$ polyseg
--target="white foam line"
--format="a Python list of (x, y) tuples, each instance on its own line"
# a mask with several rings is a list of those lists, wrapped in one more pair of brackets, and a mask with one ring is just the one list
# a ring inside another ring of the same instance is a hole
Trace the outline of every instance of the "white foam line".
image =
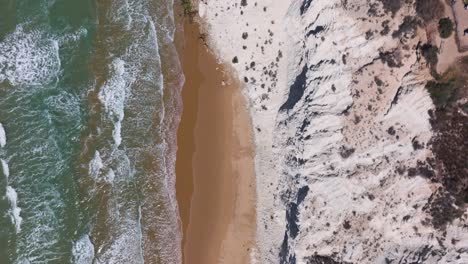
[(140, 256), (144, 264), (145, 257), (144, 259), (143, 250), (144, 252), (143, 245), (143, 238), (142, 223), (142, 215), (141, 206), (142, 205), (138, 206), (138, 228), (139, 232), (138, 236), (139, 242)]
[(0, 147), (5, 147), (6, 143), (6, 134), (2, 124), (0, 122)]
[(114, 125), (114, 129), (112, 133), (113, 137), (116, 147), (119, 147), (121, 145), (122, 141), (121, 132), (122, 126), (123, 114), (122, 115), (122, 119), (121, 121), (119, 117), (119, 119)]
[(113, 77), (104, 84), (99, 93), (99, 99), (103, 105), (106, 112), (110, 117), (117, 119), (114, 125), (114, 131), (112, 132), (116, 147), (119, 147), (121, 143), (121, 123), (124, 118), (124, 111), (125, 105), (128, 95), (126, 78), (125, 63), (122, 59), (115, 59), (112, 64), (113, 68)]
[(60, 52), (59, 54), (60, 49), (59, 44), (57, 40), (53, 40), (52, 43), (52, 45), (54, 49), (54, 53), (56, 61), (57, 66), (56, 64), (55, 75), (55, 85), (57, 85), (59, 81), (59, 77), (58, 75), (60, 71), (61, 67)]
[(90, 161), (89, 165), (88, 172), (91, 177), (92, 178), (96, 180), (100, 172), (100, 171), (103, 167), (103, 165), (101, 157), (99, 151), (96, 151), (94, 156), (92, 160)]
[(24, 257), (20, 259), (18, 263), (19, 264), (30, 264), (31, 263), (30, 260)]
[(74, 263), (79, 264), (92, 264), (95, 257), (94, 246), (91, 241), (89, 235), (87, 235), (87, 234), (82, 236), (79, 240), (75, 242), (72, 249), (72, 253), (74, 261)]
[(9, 209), (9, 214), (12, 222), (15, 226), (16, 230), (16, 233), (19, 233), (21, 230), (21, 225), (22, 219), (20, 215), (21, 210), (22, 209), (17, 206), (17, 194), (15, 190), (15, 189), (10, 186), (7, 186), (7, 190), (6, 195), (11, 207), (10, 211)]
[(109, 170), (105, 177), (105, 181), (109, 183), (113, 183), (115, 177), (115, 173), (113, 169), (109, 169)]
[(7, 180), (9, 176), (9, 167), (7, 161), (6, 161), (2, 159), (0, 159), (0, 162), (2, 166), (2, 170), (4, 175)]

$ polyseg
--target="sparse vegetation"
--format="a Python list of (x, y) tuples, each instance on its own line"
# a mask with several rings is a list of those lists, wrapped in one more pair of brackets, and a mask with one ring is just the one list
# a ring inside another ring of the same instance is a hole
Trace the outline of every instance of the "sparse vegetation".
[(402, 66), (400, 54), (399, 50), (393, 50), (395, 51), (380, 52), (379, 55), (383, 63), (387, 64), (390, 68), (400, 67)]
[[(467, 92), (468, 74), (464, 71), (468, 66), (468, 57), (464, 57), (455, 65), (451, 67), (444, 73), (440, 76), (437, 76), (436, 80), (430, 81), (427, 83), (426, 87), (432, 98), (437, 108), (442, 109), (449, 105), (451, 105), (461, 96), (467, 96)], [(460, 92), (464, 91), (464, 93)]]
[(468, 57), (465, 57), (458, 61), (444, 73), (426, 86), (436, 106), (435, 111), (430, 111), (432, 129), (434, 130), (434, 135), (430, 142), (434, 155), (434, 159), (428, 159), (428, 165), (436, 170), (433, 180), (440, 183), (442, 185), (426, 204), (423, 209), (431, 214), (432, 218), (429, 222), (436, 228), (444, 229), (446, 224), (461, 216), (468, 202), (468, 170), (466, 160), (468, 145), (468, 115), (464, 110), (464, 106), (468, 97), (468, 72), (465, 71), (468, 66)]
[(451, 81), (444, 82), (430, 81), (426, 84), (426, 88), (430, 94), (436, 107), (438, 108), (442, 108), (444, 107), (454, 99), (455, 95), (456, 88), (452, 79)]
[(390, 21), (388, 20), (386, 20), (381, 23), (383, 29), (380, 32), (381, 35), (387, 35), (390, 31), (389, 23)]
[(346, 219), (343, 223), (344, 230), (345, 228), (347, 230), (351, 228), (351, 225), (349, 221), (347, 220)]
[(390, 12), (392, 13), (392, 17), (399, 11), (402, 5), (402, 0), (380, 0), (380, 1), (383, 5), (384, 9), (386, 12)]
[(368, 11), (368, 16), (373, 17), (377, 16), (378, 14), (378, 5), (375, 3), (371, 3), (369, 8)]
[(438, 62), (438, 53), (439, 51), (437, 47), (433, 45), (429, 44), (425, 44), (420, 47), (423, 58), (424, 57), (427, 63), (431, 69), (433, 77), (437, 75), (435, 68)]
[(444, 229), (448, 223), (452, 222), (454, 219), (458, 218), (463, 215), (463, 211), (461, 208), (452, 206), (458, 202), (451, 196), (449, 192), (445, 192), (438, 191), (434, 195), (430, 197), (428, 204), (423, 207), (423, 210), (429, 212), (432, 217), (432, 219), (425, 221), (427, 225), (430, 221), (434, 227), (440, 229)]
[(377, 76), (374, 76), (374, 82), (375, 82), (377, 86), (382, 86), (383, 85), (383, 81)]
[(344, 145), (340, 147), (340, 156), (344, 159), (348, 158), (355, 152), (355, 148), (350, 148), (346, 146), (345, 147)]
[(182, 3), (181, 3), (185, 14), (190, 12), (192, 9), (191, 1), (189, 0), (181, 0)]
[(433, 20), (439, 19), (443, 15), (444, 11), (444, 6), (441, 0), (417, 0), (416, 3), (416, 11), (419, 16), (426, 22), (429, 22)]
[(439, 20), (439, 33), (441, 38), (448, 38), (451, 36), (454, 29), (454, 25), (451, 19), (449, 18), (443, 18)]
[(193, 8), (193, 6), (191, 0), (181, 0), (181, 4), (183, 9), (184, 16), (188, 16), (191, 20), (196, 13), (196, 12)]
[(398, 30), (397, 30), (392, 33), (392, 37), (394, 38), (398, 38), (404, 35), (411, 33), (410, 37), (414, 37), (414, 34), (416, 30), (421, 24), (420, 19), (417, 18), (412, 16), (406, 16), (404, 19), (402, 24), (400, 24)]

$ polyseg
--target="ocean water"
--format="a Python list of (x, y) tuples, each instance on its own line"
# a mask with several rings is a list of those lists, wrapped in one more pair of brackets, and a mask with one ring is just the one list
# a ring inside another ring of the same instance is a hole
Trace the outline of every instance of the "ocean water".
[(178, 56), (174, 46), (174, 17), (173, 0), (0, 0), (0, 259), (0, 263), (181, 263), (179, 220), (175, 192), (175, 136), (180, 114), (180, 91), (183, 81)]

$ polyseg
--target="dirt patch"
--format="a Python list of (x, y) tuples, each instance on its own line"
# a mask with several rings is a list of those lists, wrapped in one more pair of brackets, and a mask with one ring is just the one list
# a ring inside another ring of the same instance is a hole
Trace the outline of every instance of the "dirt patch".
[(455, 1), (452, 7), (455, 19), (456, 28), (459, 47), (460, 52), (461, 51), (468, 51), (468, 11), (464, 9), (463, 1)]

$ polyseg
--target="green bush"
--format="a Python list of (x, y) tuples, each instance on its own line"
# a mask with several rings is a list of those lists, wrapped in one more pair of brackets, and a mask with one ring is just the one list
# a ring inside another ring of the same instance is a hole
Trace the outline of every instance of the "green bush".
[(427, 64), (428, 64), (431, 66), (435, 66), (438, 62), (438, 49), (436, 46), (429, 44), (425, 44), (421, 46), (422, 57), (423, 56), (426, 60)]
[(192, 5), (191, 0), (181, 0), (181, 2), (183, 9), (185, 15), (190, 15), (191, 12), (192, 14)]
[(430, 94), (431, 97), (434, 103), (437, 108), (443, 108), (448, 104), (452, 102), (456, 96), (456, 87), (454, 81), (452, 80), (453, 81), (444, 82), (430, 81), (426, 84), (426, 88)]
[(429, 44), (424, 44), (420, 47), (421, 53), (421, 54), (425, 59), (433, 77), (438, 78), (439, 74), (437, 73), (436, 68), (438, 61), (438, 55), (439, 51), (437, 47), (433, 45)]
[[(456, 102), (460, 99), (466, 97), (466, 89), (468, 81), (468, 72), (465, 70), (468, 66), (468, 56), (464, 56), (459, 60), (449, 67), (449, 69), (440, 75), (436, 76), (434, 81), (430, 81), (426, 84), (426, 88), (430, 94), (432, 99), (438, 110), (446, 109), (448, 106), (448, 109), (455, 105)], [(462, 108), (467, 108), (467, 105), (462, 105)]]
[(454, 29), (454, 25), (450, 18), (443, 18), (439, 20), (439, 33), (441, 38), (447, 38), (451, 36)]

